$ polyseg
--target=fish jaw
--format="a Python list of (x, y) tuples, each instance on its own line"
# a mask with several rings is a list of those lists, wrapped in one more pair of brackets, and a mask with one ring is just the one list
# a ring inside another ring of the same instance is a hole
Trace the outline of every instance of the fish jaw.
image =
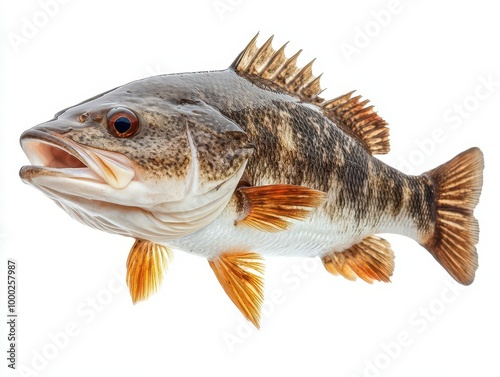
[(21, 179), (25, 182), (37, 186), (38, 178), (50, 176), (54, 177), (89, 181), (96, 184), (106, 184), (115, 189), (123, 189), (133, 180), (135, 173), (133, 164), (127, 157), (119, 153), (97, 149), (89, 146), (83, 147), (62, 135), (43, 128), (27, 130), (21, 137), (21, 146), (32, 165), (22, 167), (20, 173)]

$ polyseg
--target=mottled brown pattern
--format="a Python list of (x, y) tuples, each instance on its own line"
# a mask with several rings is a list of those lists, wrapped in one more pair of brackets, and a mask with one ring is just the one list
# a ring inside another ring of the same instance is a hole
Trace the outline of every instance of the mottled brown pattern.
[[(404, 208), (420, 231), (431, 228), (435, 219), (432, 187), (426, 178), (407, 176), (370, 155), (363, 145), (347, 134), (321, 113), (321, 109), (313, 105), (303, 103), (293, 97), (268, 90), (260, 82), (260, 88), (243, 83), (233, 84), (233, 87), (244, 86), (239, 96), (233, 97), (233, 106), (229, 109), (220, 103), (220, 111), (244, 129), (256, 149), (247, 166), (246, 173), (250, 183), (254, 185), (270, 184), (286, 184), (303, 185), (322, 191), (328, 192), (330, 198), (324, 207), (333, 221), (350, 214), (353, 224), (376, 224), (383, 215), (398, 216)], [(231, 77), (231, 71), (220, 75), (227, 75), (228, 82), (242, 80), (246, 78)], [(269, 99), (263, 102), (263, 96)]]
[[(192, 163), (186, 131), (190, 131), (196, 148), (203, 180), (217, 182), (231, 175), (247, 159), (246, 177), (251, 185), (274, 184), (288, 184), (305, 186), (328, 193), (328, 200), (323, 207), (332, 220), (350, 217), (353, 225), (376, 224), (384, 213), (394, 217), (406, 212), (419, 229), (429, 229), (435, 219), (432, 188), (428, 182), (419, 177), (408, 177), (371, 156), (365, 146), (325, 116), (321, 107), (304, 102), (299, 98), (283, 93), (283, 89), (264, 80), (240, 76), (231, 69), (223, 71), (157, 76), (130, 83), (58, 114), (61, 121), (77, 119), (84, 113), (91, 115), (67, 132), (66, 136), (80, 143), (123, 153), (143, 168), (144, 174), (159, 179), (163, 176), (186, 177)], [(106, 114), (112, 106), (125, 106), (137, 113), (142, 126), (137, 135), (128, 139), (112, 138), (106, 128), (106, 116), (99, 124), (91, 119), (98, 113)]]
[[(329, 193), (330, 200), (325, 208), (333, 220), (348, 216), (359, 225), (371, 225), (374, 230), (380, 219), (390, 217), (406, 220), (407, 226), (412, 222), (420, 232), (428, 231), (435, 223), (434, 193), (431, 182), (419, 177), (408, 177), (373, 158), (369, 154), (387, 153), (389, 149), (389, 133), (386, 122), (373, 111), (372, 106), (367, 106), (368, 100), (361, 100), (361, 96), (353, 97), (351, 92), (327, 101), (319, 97), (321, 90), (318, 77), (312, 76), (312, 62), (301, 68), (296, 63), (300, 51), (289, 58), (284, 53), (284, 46), (277, 50), (272, 49), (272, 36), (259, 49), (256, 35), (237, 58), (231, 67), (239, 76), (257, 86), (263, 91), (252, 89), (242, 92), (245, 105), (262, 95), (270, 99), (261, 106), (240, 106), (235, 112), (228, 108), (221, 110), (243, 127), (256, 146), (255, 154), (247, 168), (247, 173), (256, 185), (275, 181), (309, 186)], [(281, 97), (277, 93), (288, 94)]]

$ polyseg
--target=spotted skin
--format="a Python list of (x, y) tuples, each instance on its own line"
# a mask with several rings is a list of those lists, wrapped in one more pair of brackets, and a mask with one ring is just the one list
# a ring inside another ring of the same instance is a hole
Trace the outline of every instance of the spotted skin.
[[(263, 83), (246, 89), (246, 82), (239, 83), (243, 88), (241, 96), (233, 97), (232, 108), (228, 108), (221, 103), (220, 111), (242, 127), (255, 147), (254, 153), (247, 166), (246, 173), (250, 183), (257, 186), (267, 184), (290, 184), (307, 186), (328, 193), (328, 199), (323, 209), (333, 221), (339, 220), (346, 221), (346, 212), (351, 216), (349, 220), (361, 227), (369, 225), (369, 229), (377, 230), (377, 224), (382, 217), (413, 224), (419, 234), (430, 232), (434, 225), (435, 217), (433, 186), (427, 178), (418, 176), (408, 176), (389, 166), (371, 155), (362, 144), (345, 132), (332, 121), (324, 115), (318, 106), (304, 103), (289, 95), (277, 93), (274, 88), (266, 89)], [(237, 82), (246, 79), (228, 71), (219, 73)], [(268, 96), (269, 100), (261, 104), (262, 96)], [(243, 98), (240, 103), (235, 103), (236, 99)], [(383, 231), (391, 231), (387, 225)], [(254, 95), (254, 91), (259, 91), (258, 95)]]
[[(49, 127), (80, 144), (122, 153), (138, 165), (138, 171), (149, 178), (161, 180), (165, 177), (185, 178), (192, 163), (185, 129), (190, 130), (196, 146), (203, 180), (218, 182), (235, 173), (251, 153), (251, 145), (239, 126), (221, 115), (219, 111), (202, 100), (196, 90), (182, 89), (175, 75), (166, 75), (133, 82), (95, 97), (78, 105), (59, 112), (56, 116), (56, 123), (52, 122)], [(111, 137), (107, 127), (107, 112), (118, 105), (132, 109), (139, 117), (141, 126), (139, 132), (131, 138), (121, 138)], [(84, 121), (74, 126), (75, 119)], [(151, 92), (150, 86), (157, 87), (155, 91)], [(73, 122), (72, 127), (67, 126), (68, 122)], [(57, 121), (62, 126), (57, 128)]]

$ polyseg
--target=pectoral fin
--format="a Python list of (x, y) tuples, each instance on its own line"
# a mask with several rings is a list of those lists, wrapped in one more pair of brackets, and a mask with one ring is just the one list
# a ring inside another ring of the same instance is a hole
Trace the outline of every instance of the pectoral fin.
[(147, 299), (151, 294), (155, 293), (161, 284), (164, 271), (166, 270), (168, 262), (172, 259), (172, 253), (167, 247), (148, 241), (137, 239), (130, 251), (127, 261), (127, 284), (129, 288), (133, 303)]
[(335, 275), (339, 274), (350, 280), (354, 280), (358, 277), (371, 284), (374, 280), (389, 282), (393, 272), (394, 266), (394, 255), (388, 242), (381, 238), (373, 235), (367, 237), (360, 242), (341, 252), (333, 252), (323, 257), (322, 260), (325, 267), (329, 272)]
[(249, 321), (259, 328), (261, 306), (263, 302), (264, 286), (263, 276), (264, 272), (264, 265), (261, 258), (257, 253), (227, 253), (208, 261), (218, 280), (229, 297), (245, 317)]
[(235, 193), (237, 203), (237, 207), (240, 218), (234, 224), (252, 227), (259, 230), (270, 232), (275, 232), (288, 229), (291, 224), (291, 220), (305, 220), (325, 201), (326, 193), (306, 187), (290, 185), (269, 185), (263, 186), (240, 187)]

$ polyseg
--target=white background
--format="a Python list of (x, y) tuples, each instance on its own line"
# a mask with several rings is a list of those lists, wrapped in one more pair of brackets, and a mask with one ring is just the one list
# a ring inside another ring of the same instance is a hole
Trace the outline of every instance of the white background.
[[(498, 251), (498, 109), (500, 97), (500, 26), (495, 1), (400, 1), (397, 7), (389, 1), (267, 1), (221, 0), (161, 2), (63, 1), (47, 15), (39, 1), (2, 2), (1, 17), (0, 180), (2, 315), (6, 312), (5, 283), (6, 260), (13, 257), (18, 263), (18, 366), (29, 372), (12, 375), (58, 376), (218, 375), (222, 376), (299, 375), (332, 376), (457, 376), (498, 375), (499, 338)], [(465, 289), (456, 284), (423, 248), (410, 239), (387, 234), (396, 254), (396, 268), (391, 284), (354, 283), (329, 275), (316, 260), (268, 258), (265, 309), (260, 332), (247, 326), (214, 277), (205, 259), (177, 252), (160, 292), (143, 304), (132, 305), (122, 274), (132, 240), (92, 230), (74, 221), (39, 192), (19, 181), (18, 169), (28, 162), (17, 142), (22, 131), (51, 118), (59, 110), (111, 88), (154, 74), (226, 68), (257, 31), (261, 32), (260, 44), (273, 33), (276, 47), (290, 39), (288, 55), (303, 48), (302, 65), (316, 56), (315, 73), (325, 72), (322, 81), (326, 97), (334, 97), (354, 89), (373, 102), (380, 115), (390, 123), (392, 152), (382, 160), (415, 174), (434, 167), (472, 145), (482, 147), (486, 161), (484, 190), (476, 214), (482, 228), (478, 250), (481, 263), (474, 283)], [(1, 354), (6, 355), (6, 325), (2, 325)], [(341, 49), (348, 44), (359, 49), (349, 57)], [(26, 29), (26, 21), (39, 23), (36, 31)], [(454, 104), (468, 109), (461, 115), (454, 114)], [(9, 370), (2, 355), (0, 375)], [(493, 81), (489, 91), (482, 82)], [(437, 135), (435, 142), (423, 141)], [(361, 32), (371, 34), (362, 40)]]

